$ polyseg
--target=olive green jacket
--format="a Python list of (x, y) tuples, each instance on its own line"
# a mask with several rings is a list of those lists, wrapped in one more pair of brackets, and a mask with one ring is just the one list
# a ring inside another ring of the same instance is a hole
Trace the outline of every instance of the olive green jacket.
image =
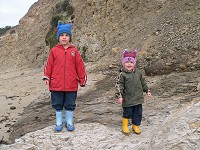
[(116, 94), (117, 98), (123, 97), (122, 107), (128, 107), (133, 106), (144, 103), (144, 97), (143, 92), (148, 92), (148, 88), (146, 83), (140, 71), (136, 69), (135, 70), (130, 72), (125, 70), (126, 69), (122, 69), (122, 71), (119, 75), (116, 81)]

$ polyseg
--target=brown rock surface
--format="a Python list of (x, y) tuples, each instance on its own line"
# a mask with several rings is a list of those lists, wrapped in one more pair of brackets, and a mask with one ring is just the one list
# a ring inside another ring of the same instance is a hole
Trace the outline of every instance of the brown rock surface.
[[(151, 1), (149, 0), (140, 0), (132, 1), (128, 0), (120, 1), (107, 0), (103, 1), (99, 0), (77, 0), (70, 2), (74, 9), (74, 13), (75, 17), (73, 30), (73, 43), (80, 51), (82, 55), (84, 55), (89, 76), (88, 85), (80, 91), (80, 94), (77, 100), (77, 110), (75, 116), (75, 122), (81, 132), (86, 124), (92, 127), (96, 125), (101, 129), (112, 133), (120, 140), (121, 111), (121, 107), (117, 104), (114, 95), (115, 78), (119, 68), (121, 59), (121, 50), (125, 48), (134, 49), (138, 49), (138, 66), (146, 76), (147, 81), (155, 97), (153, 101), (149, 100), (144, 105), (144, 115), (142, 125), (143, 135), (137, 138), (133, 135), (136, 145), (132, 145), (130, 139), (123, 137), (122, 142), (128, 141), (131, 143), (109, 145), (113, 135), (111, 135), (106, 139), (103, 135), (99, 134), (102, 141), (106, 141), (105, 145), (85, 145), (92, 147), (87, 147), (83, 144), (83, 149), (91, 148), (98, 149), (114, 148), (123, 149), (129, 148), (146, 149), (162, 149), (166, 148), (171, 149), (199, 149), (199, 116), (197, 115), (199, 111), (200, 67), (200, 26), (200, 11), (199, 13), (200, 3), (198, 0), (184, 0), (180, 1), (160, 0)], [(45, 39), (47, 33), (50, 27), (50, 21), (57, 2), (56, 0), (40, 0), (30, 8), (28, 13), (21, 19), (19, 25), (11, 29), (4, 35), (0, 37), (0, 101), (3, 106), (0, 116), (0, 128), (2, 135), (6, 141), (9, 134), (12, 141), (25, 135), (22, 141), (30, 140), (35, 141), (32, 134), (36, 133), (36, 138), (40, 139), (40, 131), (49, 139), (47, 131), (53, 127), (55, 115), (49, 103), (49, 92), (41, 85), (42, 67), (43, 63), (48, 56), (49, 48), (46, 44)], [(14, 145), (14, 149), (23, 147), (34, 148), (38, 146), (37, 144), (32, 147), (28, 146), (19, 139), (19, 145)], [(71, 144), (75, 141), (84, 142), (76, 135), (74, 139), (69, 140)], [(81, 133), (86, 135), (91, 134), (88, 127), (86, 132)], [(92, 133), (100, 132), (95, 127)], [(58, 138), (63, 135), (56, 134), (54, 138)], [(88, 143), (91, 139), (99, 140), (93, 137), (88, 139)], [(43, 143), (48, 148), (49, 144)], [(67, 135), (64, 139), (70, 139)], [(13, 149), (9, 145), (7, 149)], [(55, 134), (51, 131), (53, 138)], [(188, 110), (185, 114), (183, 110)], [(186, 119), (191, 115), (191, 119)], [(31, 132), (29, 139), (29, 134), (25, 134)]]

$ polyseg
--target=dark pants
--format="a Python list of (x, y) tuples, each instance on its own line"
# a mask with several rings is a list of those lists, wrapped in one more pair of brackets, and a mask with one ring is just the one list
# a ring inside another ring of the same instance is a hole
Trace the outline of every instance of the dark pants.
[(139, 104), (139, 105), (128, 107), (123, 107), (123, 118), (132, 119), (132, 124), (139, 126), (141, 124), (142, 116), (142, 104)]
[(74, 111), (76, 107), (75, 101), (77, 96), (77, 92), (71, 92), (55, 91), (51, 91), (51, 103), (52, 107), (58, 111), (63, 110), (63, 106), (65, 109), (65, 110), (72, 111)]

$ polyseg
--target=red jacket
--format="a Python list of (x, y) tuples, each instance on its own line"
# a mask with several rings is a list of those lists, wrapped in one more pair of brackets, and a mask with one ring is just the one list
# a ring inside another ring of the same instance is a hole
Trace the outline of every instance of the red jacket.
[(56, 46), (51, 49), (48, 60), (45, 66), (44, 71), (44, 75), (43, 79), (48, 79), (49, 81), (49, 90), (58, 91), (78, 91), (78, 83), (80, 83), (80, 85), (85, 85), (87, 80), (87, 77), (83, 61), (79, 52), (73, 45), (71, 45), (66, 49), (61, 45), (57, 44)]

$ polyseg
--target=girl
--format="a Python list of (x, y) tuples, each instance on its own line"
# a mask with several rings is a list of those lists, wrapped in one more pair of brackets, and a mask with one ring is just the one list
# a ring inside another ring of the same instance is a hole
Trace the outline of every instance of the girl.
[(123, 66), (122, 70), (117, 79), (116, 87), (117, 91), (116, 95), (118, 99), (118, 103), (122, 105), (123, 109), (122, 128), (122, 132), (126, 134), (127, 134), (131, 133), (128, 127), (128, 119), (132, 119), (132, 127), (133, 131), (137, 134), (140, 134), (141, 132), (138, 126), (141, 124), (142, 116), (142, 103), (144, 103), (144, 99), (143, 92), (146, 92), (149, 97), (151, 96), (150, 90), (149, 90), (145, 81), (138, 69), (136, 69), (136, 51), (129, 52), (126, 50), (123, 51), (122, 62), (122, 66)]

